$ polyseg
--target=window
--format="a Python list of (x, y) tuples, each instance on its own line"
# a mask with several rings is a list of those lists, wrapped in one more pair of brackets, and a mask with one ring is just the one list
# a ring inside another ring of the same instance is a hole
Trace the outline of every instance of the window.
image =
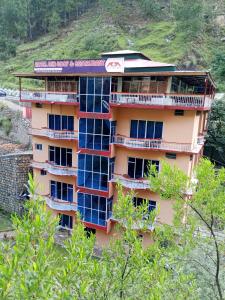
[(89, 119), (81, 118), (79, 122), (79, 148), (83, 148), (107, 151), (109, 150), (110, 138), (110, 124), (111, 124), (109, 120), (95, 119)]
[(74, 117), (72, 116), (60, 115), (48, 114), (48, 128), (54, 130), (64, 130), (73, 131), (74, 129)]
[(49, 161), (55, 164), (56, 165), (63, 166), (72, 167), (72, 149), (68, 148), (62, 148), (53, 146), (49, 146)]
[(35, 106), (37, 108), (42, 108), (44, 106), (40, 103), (36, 103)]
[(177, 116), (184, 116), (184, 110), (175, 110), (174, 115)]
[(59, 225), (63, 226), (61, 227), (72, 229), (73, 227), (73, 217), (68, 215), (63, 214), (59, 214), (59, 219), (60, 217), (59, 224)]
[(42, 169), (40, 172), (41, 175), (43, 176), (47, 175), (47, 174), (46, 170)]
[(176, 159), (176, 153), (167, 153), (165, 154), (166, 158), (171, 159)]
[[(111, 180), (112, 176), (112, 172), (114, 164), (114, 160), (115, 159), (102, 156), (91, 155), (87, 154), (79, 154), (78, 157), (78, 186), (83, 187), (85, 187), (93, 189), (107, 191), (108, 189), (108, 181)], [(112, 166), (109, 168), (110, 164)]]
[(94, 195), (86, 194), (82, 193), (78, 193), (78, 209), (81, 215), (82, 220), (98, 225), (102, 226), (106, 226), (106, 221), (111, 217), (112, 213), (112, 198), (109, 199), (102, 197)]
[(111, 87), (111, 79), (108, 77), (81, 77), (80, 80), (80, 111), (87, 112), (108, 113), (109, 111), (109, 99)]
[(42, 150), (42, 144), (35, 144), (35, 149), (38, 150)]
[(53, 181), (51, 181), (50, 184), (50, 191), (51, 197), (66, 201), (71, 202), (73, 202), (73, 185), (61, 182)]
[(92, 234), (93, 235), (96, 235), (96, 229), (85, 227), (84, 230), (86, 233), (87, 238), (90, 238)]
[(144, 178), (148, 173), (148, 169), (150, 163), (150, 165), (152, 164), (156, 166), (157, 171), (159, 171), (159, 161), (155, 160), (150, 160), (138, 158), (134, 158), (130, 157), (128, 159), (128, 175), (132, 178), (136, 178), (136, 179), (140, 178)]
[(160, 139), (162, 138), (163, 122), (150, 121), (140, 120), (131, 120), (130, 135), (130, 137), (135, 138), (143, 138), (156, 139)]
[(145, 202), (146, 204), (146, 200), (148, 203), (148, 211), (150, 212), (154, 210), (155, 208), (156, 210), (156, 201), (143, 199), (144, 198), (134, 197), (133, 199), (133, 203), (135, 207), (137, 207), (143, 205)]

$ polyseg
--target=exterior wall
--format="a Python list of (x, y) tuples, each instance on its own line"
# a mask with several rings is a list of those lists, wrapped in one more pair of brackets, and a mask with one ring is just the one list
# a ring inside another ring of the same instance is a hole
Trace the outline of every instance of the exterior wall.
[(78, 202), (75, 200), (77, 199), (75, 191), (76, 189), (76, 180), (74, 177), (68, 176), (58, 176), (47, 173), (47, 175), (42, 175), (40, 174), (40, 170), (36, 169), (33, 170), (33, 171), (35, 182), (37, 185), (37, 193), (43, 196), (47, 196), (50, 195), (50, 182), (51, 180), (56, 181), (63, 182), (68, 184), (72, 184), (74, 189), (74, 202)]
[[(71, 148), (72, 150), (72, 165), (73, 167), (77, 167), (77, 152), (76, 154), (77, 148), (77, 141), (71, 141), (55, 140), (51, 140), (46, 138), (38, 137), (33, 137), (33, 142), (32, 140), (33, 148), (33, 157), (34, 161), (39, 162), (45, 162), (49, 160), (49, 156), (48, 152), (49, 150), (49, 146), (53, 146), (67, 148)], [(42, 150), (36, 150), (35, 148), (35, 144), (42, 144)]]
[[(158, 194), (154, 193), (149, 190), (129, 190), (125, 188), (123, 188), (124, 195), (125, 194), (129, 194), (133, 196), (138, 197), (145, 199), (156, 201), (156, 205), (158, 210), (159, 210), (159, 213), (157, 217), (157, 223), (166, 224), (172, 225), (173, 221), (174, 214), (173, 209), (173, 201), (171, 200), (162, 200)], [(115, 185), (114, 199), (113, 204), (117, 203), (118, 198), (118, 194), (116, 190), (116, 186)]]
[(196, 111), (185, 111), (183, 116), (175, 116), (173, 110), (156, 110), (138, 109), (138, 115), (136, 109), (121, 108), (121, 109), (116, 111), (117, 127), (117, 134), (122, 135), (129, 137), (130, 135), (130, 128), (131, 120), (140, 120), (159, 121), (163, 122), (163, 132), (162, 139), (167, 142), (184, 143), (192, 143), (194, 139), (197, 135), (194, 125), (199, 120), (196, 120)]
[(48, 114), (56, 114), (61, 115), (74, 116), (74, 130), (77, 131), (78, 129), (78, 121), (76, 117), (77, 115), (77, 108), (76, 106), (56, 105), (58, 104), (51, 105), (43, 104), (42, 108), (37, 108), (34, 103), (33, 105), (32, 103), (32, 128), (39, 129), (48, 127)]
[(165, 157), (165, 153), (159, 152), (161, 151), (143, 150), (142, 151), (138, 150), (126, 149), (122, 147), (118, 147), (117, 146), (116, 153), (115, 174), (123, 175), (128, 173), (128, 157), (142, 158), (145, 159), (160, 160), (158, 161), (164, 160), (170, 164), (175, 165), (185, 172), (188, 176), (189, 175), (191, 163), (190, 160), (190, 155), (184, 154), (179, 154), (178, 152), (176, 159), (169, 159)]
[(28, 173), (30, 169), (30, 165), (32, 157), (32, 154), (29, 152), (22, 153), (10, 154), (0, 156), (0, 168), (1, 172), (0, 181), (0, 208), (10, 213), (16, 213), (21, 214), (23, 210), (23, 206), (24, 202), (21, 200), (20, 195), (24, 192), (25, 188), (25, 184), (27, 184), (28, 177)]

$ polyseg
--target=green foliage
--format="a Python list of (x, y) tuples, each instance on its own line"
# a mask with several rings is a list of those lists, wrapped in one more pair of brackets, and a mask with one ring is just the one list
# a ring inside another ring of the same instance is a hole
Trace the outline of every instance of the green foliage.
[(25, 215), (20, 219), (15, 216), (13, 221), (16, 233), (14, 242), (0, 242), (0, 299), (8, 299), (100, 299), (173, 299), (175, 288), (178, 299), (192, 299), (193, 289), (191, 277), (180, 273), (177, 269), (168, 267), (170, 263), (164, 253), (170, 253), (174, 247), (162, 248), (156, 243), (143, 250), (141, 239), (138, 236), (138, 231), (132, 228), (137, 225), (136, 219), (134, 224), (126, 211), (135, 213), (132, 203), (132, 195), (127, 195), (124, 202), (124, 196), (120, 190), (116, 216), (124, 221), (118, 225), (118, 236), (114, 236), (109, 246), (104, 249), (100, 257), (94, 258), (95, 239), (93, 235), (88, 238), (82, 224), (78, 221), (72, 233), (72, 237), (65, 243), (64, 251), (55, 251), (54, 240), (58, 219), (53, 218), (46, 209), (43, 199), (34, 194), (36, 187), (30, 175), (29, 178), (29, 188), (31, 199), (27, 202)]
[[(205, 299), (224, 299), (225, 293), (224, 276), (225, 278), (225, 264), (224, 255), (225, 247), (224, 243), (225, 233), (225, 207), (224, 203), (225, 195), (225, 167), (218, 170), (215, 169), (213, 164), (208, 160), (202, 159), (196, 168), (195, 172), (196, 180), (189, 181), (180, 170), (171, 167), (167, 164), (163, 163), (160, 173), (151, 175), (150, 180), (151, 186), (155, 192), (159, 193), (162, 198), (167, 199), (173, 198), (175, 202), (174, 205), (176, 214), (175, 216), (174, 233), (177, 237), (177, 245), (172, 255), (173, 262), (177, 263), (185, 273), (194, 275), (197, 287), (196, 292), (196, 298)], [(166, 235), (167, 241), (171, 241), (171, 233)], [(160, 237), (160, 229), (157, 236)]]
[(221, 163), (225, 163), (225, 109), (225, 99), (220, 99), (222, 100), (218, 100), (214, 101), (209, 117), (209, 121), (208, 130), (206, 138), (206, 147), (210, 148), (209, 154), (208, 154), (212, 160), (213, 159), (220, 161)]
[(177, 0), (173, 0), (172, 2), (172, 6), (173, 14), (177, 23), (177, 30), (186, 32), (186, 36), (189, 40), (193, 38), (194, 37), (198, 37), (200, 33), (201, 34), (204, 27), (204, 2), (201, 0), (191, 0), (187, 1)]

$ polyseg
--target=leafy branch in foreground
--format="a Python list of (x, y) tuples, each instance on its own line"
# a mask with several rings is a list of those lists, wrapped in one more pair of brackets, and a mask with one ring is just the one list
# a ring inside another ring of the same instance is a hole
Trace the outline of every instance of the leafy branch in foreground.
[(175, 167), (171, 167), (167, 163), (163, 163), (161, 172), (157, 173), (153, 167), (150, 171), (150, 181), (152, 189), (160, 195), (162, 199), (175, 199), (175, 223), (174, 232), (177, 236), (177, 241), (181, 251), (177, 255), (178, 264), (183, 264), (184, 272), (192, 272), (195, 276), (197, 282), (199, 297), (203, 299), (224, 299), (225, 287), (224, 283), (225, 269), (225, 262), (224, 255), (225, 247), (224, 243), (225, 235), (225, 206), (224, 202), (225, 198), (225, 169), (216, 170), (210, 160), (202, 159), (196, 168), (195, 172), (196, 176), (195, 180), (190, 180), (179, 170)]

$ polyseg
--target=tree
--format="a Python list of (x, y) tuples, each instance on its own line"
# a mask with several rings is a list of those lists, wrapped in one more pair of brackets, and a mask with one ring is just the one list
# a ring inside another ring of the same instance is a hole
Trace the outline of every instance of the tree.
[[(155, 215), (143, 219), (143, 214), (147, 209), (146, 204), (136, 210), (133, 206), (131, 193), (124, 196), (120, 187), (119, 192), (119, 201), (114, 215), (120, 222), (119, 228), (120, 238), (113, 239), (109, 247), (105, 249), (100, 258), (95, 258), (94, 248), (95, 240), (93, 234), (88, 238), (83, 226), (80, 222), (74, 228), (71, 239), (67, 241), (61, 255), (54, 250), (54, 238), (58, 220), (53, 218), (46, 210), (44, 202), (41, 198), (34, 195), (35, 186), (30, 177), (30, 193), (32, 198), (26, 205), (26, 212), (21, 220), (15, 216), (13, 221), (16, 230), (15, 241), (1, 242), (0, 261), (0, 299), (139, 299), (143, 298), (154, 299), (160, 299), (167, 295), (167, 299), (173, 299), (173, 287), (176, 286), (176, 295), (181, 298), (191, 296), (192, 289), (188, 289), (189, 283), (189, 277), (176, 273), (172, 270), (166, 268), (165, 253), (168, 249), (158, 247), (157, 243), (146, 249), (143, 249), (141, 240), (138, 236), (138, 231), (132, 227), (139, 225), (144, 230)], [(174, 285), (174, 278), (178, 280)]]
[(225, 110), (225, 99), (221, 99), (219, 100), (215, 100), (212, 106), (212, 109), (209, 116), (209, 121), (208, 130), (206, 138), (206, 155), (208, 155), (210, 159), (220, 162), (221, 162), (222, 165), (225, 164)]
[(208, 160), (202, 159), (194, 172), (196, 177), (194, 181), (185, 176), (182, 171), (165, 163), (162, 164), (162, 169), (158, 174), (154, 168), (151, 169), (150, 181), (152, 189), (160, 195), (162, 199), (175, 199), (175, 221), (172, 233), (177, 235), (177, 249), (172, 254), (176, 263), (183, 267), (183, 272), (190, 272), (195, 276), (197, 287), (196, 291), (201, 299), (224, 299), (225, 295), (225, 286), (224, 282), (225, 274), (225, 261), (224, 256), (225, 246), (224, 242), (225, 236), (225, 206), (224, 202), (225, 198), (225, 167), (218, 170), (215, 169), (213, 164)]
[(201, 0), (191, 0), (187, 1), (177, 0), (173, 0), (172, 3), (172, 8), (173, 14), (177, 23), (177, 29), (182, 32), (185, 32), (186, 36), (187, 39), (191, 39), (194, 37), (198, 37), (202, 32), (204, 28), (204, 2)]

